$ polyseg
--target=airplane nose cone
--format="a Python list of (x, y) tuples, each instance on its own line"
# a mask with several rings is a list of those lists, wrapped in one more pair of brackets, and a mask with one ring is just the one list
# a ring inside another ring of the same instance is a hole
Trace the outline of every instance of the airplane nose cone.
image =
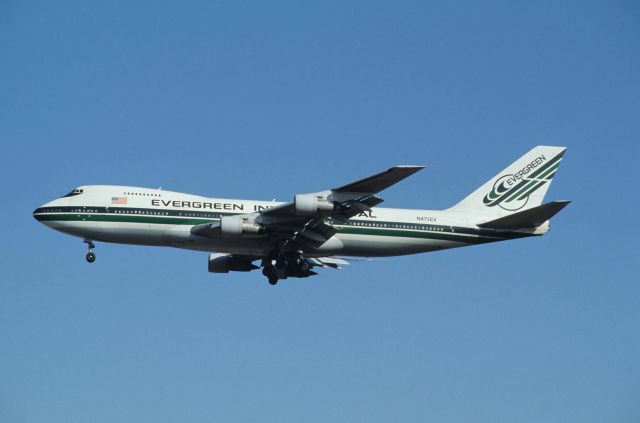
[(34, 218), (35, 219), (40, 222), (41, 221), (42, 221), (41, 213), (43, 205), (34, 210), (32, 214)]
[(63, 219), (60, 218), (69, 204), (68, 198), (61, 198), (59, 199), (55, 199), (44, 204), (34, 210), (32, 214), (35, 220), (36, 220), (42, 224), (53, 229), (60, 230), (65, 226)]
[(33, 211), (33, 218), (42, 223), (46, 224), (47, 220), (47, 216), (53, 211), (51, 207), (57, 207), (62, 205), (60, 199), (56, 199), (48, 202), (40, 206)]

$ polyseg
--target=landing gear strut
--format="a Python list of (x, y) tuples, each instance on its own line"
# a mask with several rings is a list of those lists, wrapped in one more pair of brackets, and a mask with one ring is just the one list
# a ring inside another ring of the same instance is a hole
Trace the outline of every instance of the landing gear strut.
[(88, 263), (92, 263), (95, 261), (96, 257), (95, 252), (94, 254), (93, 250), (95, 246), (91, 240), (85, 240), (83, 241), (87, 244), (88, 252), (86, 255), (86, 260)]
[(303, 272), (308, 270), (309, 269), (309, 265), (307, 261), (301, 256), (296, 256), (298, 257), (295, 257), (294, 261), (299, 270), (303, 271)]

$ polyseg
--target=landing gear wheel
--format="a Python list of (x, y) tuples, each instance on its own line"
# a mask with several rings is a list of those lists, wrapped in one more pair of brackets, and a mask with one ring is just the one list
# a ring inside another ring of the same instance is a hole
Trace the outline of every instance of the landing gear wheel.
[(85, 239), (83, 242), (87, 244), (88, 252), (86, 256), (86, 260), (88, 263), (92, 263), (96, 260), (96, 256), (93, 252), (93, 248), (94, 250), (95, 246), (91, 240)]
[(267, 265), (263, 267), (262, 271), (263, 275), (267, 277), (270, 285), (276, 285), (278, 281), (279, 280), (278, 275), (276, 268), (272, 265)]
[(283, 258), (278, 258), (275, 265), (277, 269), (284, 269), (287, 265), (287, 261)]
[(275, 273), (274, 268), (272, 265), (265, 265), (262, 270), (262, 274), (267, 277), (269, 277), (273, 274)]

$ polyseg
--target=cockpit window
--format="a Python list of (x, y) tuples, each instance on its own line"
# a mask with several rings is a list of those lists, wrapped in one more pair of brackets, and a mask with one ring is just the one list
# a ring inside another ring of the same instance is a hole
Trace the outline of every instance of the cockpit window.
[(83, 189), (77, 188), (60, 198), (70, 197), (82, 194), (83, 193)]

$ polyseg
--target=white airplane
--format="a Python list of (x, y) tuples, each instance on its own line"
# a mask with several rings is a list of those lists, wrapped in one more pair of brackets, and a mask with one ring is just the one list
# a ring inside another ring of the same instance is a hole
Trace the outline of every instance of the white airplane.
[(102, 185), (82, 186), (36, 209), (33, 214), (38, 221), (58, 231), (84, 239), (88, 246), (86, 261), (95, 262), (94, 241), (143, 245), (166, 246), (209, 252), (209, 272), (250, 271), (261, 267), (270, 284), (274, 285), (282, 278), (315, 276), (314, 268), (339, 268), (350, 260), (336, 256), (371, 257), (404, 255), (540, 235), (549, 231), (549, 220), (571, 201), (542, 202), (565, 151), (564, 147), (537, 146), (454, 206), (445, 210), (390, 209), (373, 207), (383, 202), (377, 193), (424, 168), (420, 166), (397, 166), (372, 176), (335, 188), (315, 193), (295, 195), (293, 201), (287, 203), (212, 198), (156, 189)]

